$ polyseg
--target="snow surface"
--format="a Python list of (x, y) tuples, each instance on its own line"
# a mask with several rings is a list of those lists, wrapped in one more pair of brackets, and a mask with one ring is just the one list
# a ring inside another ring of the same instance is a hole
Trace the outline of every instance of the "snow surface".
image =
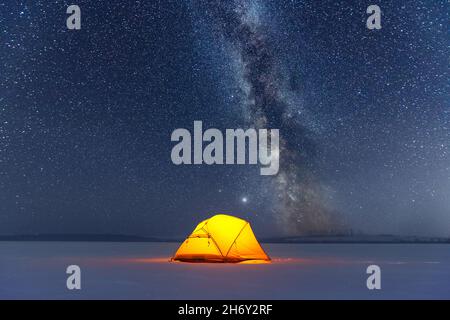
[[(178, 243), (124, 243), (88, 242), (0, 242), (0, 299), (36, 299), (216, 299), (359, 299), (450, 298), (450, 244), (263, 244), (264, 248), (274, 261), (270, 264), (200, 264), (167, 262), (177, 247)], [(80, 265), (82, 275), (81, 290), (69, 291), (66, 287), (66, 267), (72, 264)], [(382, 274), (381, 290), (368, 290), (366, 286), (366, 267), (371, 264), (380, 265)]]

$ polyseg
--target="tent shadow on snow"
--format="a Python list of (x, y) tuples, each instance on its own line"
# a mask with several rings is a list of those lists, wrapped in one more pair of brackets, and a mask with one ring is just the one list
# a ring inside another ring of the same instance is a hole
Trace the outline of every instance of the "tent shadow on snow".
[(272, 261), (260, 245), (253, 232), (249, 222), (239, 218), (228, 215), (218, 214), (199, 223), (195, 229), (180, 246), (170, 261), (192, 262), (227, 263), (269, 263)]

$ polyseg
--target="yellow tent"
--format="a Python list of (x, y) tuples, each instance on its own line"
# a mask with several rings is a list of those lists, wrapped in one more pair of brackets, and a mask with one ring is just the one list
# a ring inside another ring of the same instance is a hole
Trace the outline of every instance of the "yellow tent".
[(180, 246), (171, 260), (191, 262), (244, 262), (248, 263), (257, 262), (269, 262), (270, 259), (258, 242), (250, 226), (249, 222), (229, 215), (220, 214), (212, 217), (199, 223), (192, 233)]

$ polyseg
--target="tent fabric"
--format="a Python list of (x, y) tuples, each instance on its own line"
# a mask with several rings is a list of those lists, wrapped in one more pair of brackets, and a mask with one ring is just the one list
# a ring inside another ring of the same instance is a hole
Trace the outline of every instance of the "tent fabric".
[(199, 223), (192, 233), (188, 237), (180, 246), (171, 260), (191, 262), (240, 262), (252, 260), (271, 261), (257, 240), (248, 221), (228, 215), (218, 214)]

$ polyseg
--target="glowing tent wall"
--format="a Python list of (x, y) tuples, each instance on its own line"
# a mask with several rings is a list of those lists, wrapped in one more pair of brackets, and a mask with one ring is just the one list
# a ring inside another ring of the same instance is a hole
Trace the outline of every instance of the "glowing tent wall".
[(254, 234), (249, 223), (242, 219), (227, 215), (220, 214), (199, 223), (192, 233), (181, 245), (171, 260), (194, 262), (240, 262), (252, 260), (266, 261), (270, 261), (270, 259), (261, 247)]

